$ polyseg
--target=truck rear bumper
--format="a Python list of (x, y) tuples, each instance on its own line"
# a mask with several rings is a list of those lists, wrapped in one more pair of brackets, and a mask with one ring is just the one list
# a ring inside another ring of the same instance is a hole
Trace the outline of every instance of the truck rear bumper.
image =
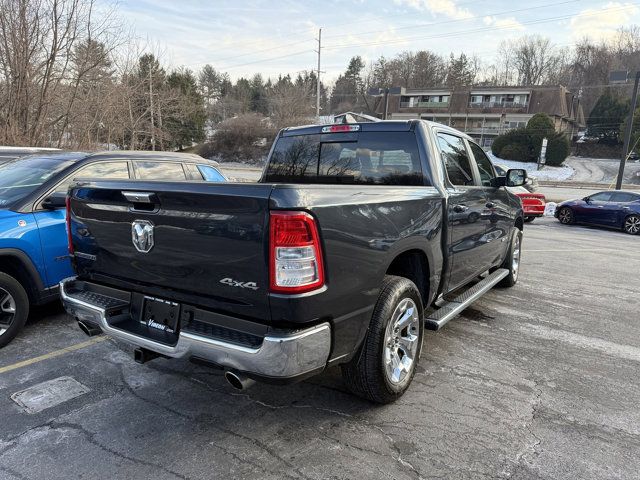
[[(69, 314), (84, 322), (88, 322), (101, 328), (103, 332), (114, 338), (168, 357), (181, 358), (195, 358), (209, 362), (224, 368), (275, 381), (283, 381), (304, 377), (311, 373), (320, 371), (326, 366), (331, 347), (331, 333), (329, 323), (324, 323), (310, 328), (299, 330), (273, 330), (264, 335), (259, 345), (250, 346), (228, 341), (229, 335), (216, 336), (215, 334), (203, 335), (190, 331), (179, 331), (177, 343), (170, 345), (117, 327), (117, 322), (112, 321), (118, 316), (128, 315), (128, 304), (124, 300), (97, 293), (92, 289), (88, 292), (86, 285), (93, 285), (70, 278), (60, 282), (60, 293), (65, 308)], [(118, 315), (112, 315), (113, 307), (109, 304), (110, 299), (116, 301)]]

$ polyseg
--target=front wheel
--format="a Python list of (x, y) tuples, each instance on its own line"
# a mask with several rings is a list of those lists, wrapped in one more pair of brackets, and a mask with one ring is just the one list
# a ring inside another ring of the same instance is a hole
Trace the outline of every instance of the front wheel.
[(575, 220), (574, 213), (572, 209), (568, 207), (561, 207), (558, 212), (558, 219), (561, 223), (566, 225), (571, 224), (573, 224)]
[(517, 283), (519, 272), (523, 234), (519, 228), (515, 227), (510, 246), (505, 259), (501, 267), (509, 270), (509, 274), (500, 281), (497, 285), (499, 287), (512, 287)]
[(384, 279), (382, 288), (372, 316), (368, 331), (359, 353), (348, 363), (342, 366), (343, 379), (350, 390), (355, 394), (371, 401), (384, 404), (392, 402), (404, 394), (413, 379), (420, 356), (424, 329), (422, 301), (421, 296), (415, 284), (406, 278), (387, 275)]
[(524, 222), (527, 223), (533, 222), (535, 219), (536, 218), (532, 216), (528, 216), (524, 218)]
[(626, 218), (623, 226), (623, 230), (627, 233), (633, 235), (637, 235), (640, 231), (640, 215), (631, 215)]
[(14, 278), (4, 273), (0, 273), (0, 348), (8, 344), (18, 333), (24, 325), (28, 316), (29, 308), (29, 303), (27, 294), (22, 285)]

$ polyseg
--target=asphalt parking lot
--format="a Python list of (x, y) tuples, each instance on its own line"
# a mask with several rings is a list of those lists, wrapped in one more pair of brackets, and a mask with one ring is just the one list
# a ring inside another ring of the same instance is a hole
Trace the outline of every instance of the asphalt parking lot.
[[(25, 331), (0, 354), (0, 479), (138, 478), (171, 479), (247, 478), (262, 479), (448, 478), (581, 479), (638, 478), (640, 470), (640, 275), (640, 239), (614, 231), (562, 226), (554, 219), (544, 218), (526, 226), (521, 281), (511, 290), (493, 290), (438, 333), (427, 332), (420, 366), (412, 387), (396, 405), (376, 406), (352, 397), (346, 390), (337, 369), (303, 383), (284, 387), (257, 385), (240, 394), (229, 388), (219, 372), (183, 361), (158, 359), (141, 366), (108, 339), (84, 336), (58, 304), (36, 310)], [(71, 377), (87, 388), (80, 396), (31, 414), (11, 399), (13, 393), (59, 377)]]

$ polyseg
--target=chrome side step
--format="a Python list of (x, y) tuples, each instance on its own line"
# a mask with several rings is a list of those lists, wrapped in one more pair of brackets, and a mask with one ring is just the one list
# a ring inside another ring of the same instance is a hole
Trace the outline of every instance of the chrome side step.
[(441, 308), (431, 313), (425, 320), (425, 328), (432, 330), (438, 330), (455, 317), (509, 274), (509, 269), (502, 268), (497, 270), (452, 300), (444, 303)]

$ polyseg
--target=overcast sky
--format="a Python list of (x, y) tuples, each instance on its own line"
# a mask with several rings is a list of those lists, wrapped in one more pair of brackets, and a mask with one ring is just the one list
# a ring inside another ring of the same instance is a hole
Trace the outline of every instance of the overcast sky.
[(609, 36), (619, 27), (640, 24), (640, 2), (593, 1), (509, 0), (470, 1), (466, 0), (328, 0), (321, 1), (279, 0), (207, 1), (201, 0), (121, 0), (118, 10), (140, 38), (147, 40), (161, 49), (163, 63), (197, 70), (208, 62), (218, 70), (227, 72), (234, 78), (260, 73), (265, 77), (316, 69), (317, 29), (322, 26), (322, 68), (328, 81), (334, 80), (345, 68), (350, 57), (361, 54), (368, 62), (382, 55), (389, 57), (403, 50), (428, 49), (442, 54), (455, 53), (478, 54), (482, 61), (491, 62), (500, 40), (527, 34), (539, 34), (550, 37), (558, 46), (570, 46), (586, 34), (599, 38)]

